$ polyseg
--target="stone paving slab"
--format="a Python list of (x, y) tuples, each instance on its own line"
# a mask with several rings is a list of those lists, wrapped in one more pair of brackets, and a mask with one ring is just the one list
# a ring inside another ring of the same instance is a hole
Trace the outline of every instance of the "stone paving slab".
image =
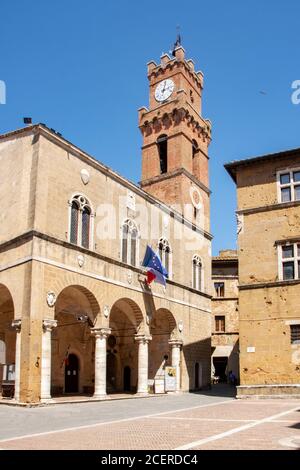
[(276, 414), (289, 409), (298, 404), (294, 402), (290, 404), (274, 402), (262, 406), (261, 402), (255, 403), (256, 406), (248, 405), (246, 401), (241, 402), (239, 401), (233, 401), (225, 405), (222, 404), (211, 407), (206, 407), (185, 411), (179, 411), (171, 415), (178, 418), (180, 417), (185, 418), (205, 418), (216, 419), (220, 418), (229, 420), (233, 419), (244, 420), (258, 420), (264, 418), (268, 415)]
[[(135, 450), (139, 449), (148, 450), (163, 450), (176, 449), (187, 445), (191, 449), (295, 449), (297, 438), (300, 434), (299, 428), (300, 412), (294, 409), (300, 409), (300, 401), (286, 401), (271, 400), (263, 403), (259, 400), (255, 401), (228, 401), (228, 402), (209, 404), (185, 410), (160, 413), (145, 417), (138, 417), (107, 423), (89, 425), (68, 430), (56, 431), (15, 439), (0, 441), (0, 449), (28, 449), (32, 450), (45, 449), (114, 450)], [(202, 440), (202, 445), (190, 446)], [(272, 419), (275, 421), (260, 421)], [(285, 443), (294, 444), (289, 446)]]
[(235, 435), (208, 443), (202, 446), (194, 448), (194, 450), (259, 450), (300, 450), (300, 438), (299, 421), (294, 421), (284, 424), (276, 422), (277, 421), (261, 425)]

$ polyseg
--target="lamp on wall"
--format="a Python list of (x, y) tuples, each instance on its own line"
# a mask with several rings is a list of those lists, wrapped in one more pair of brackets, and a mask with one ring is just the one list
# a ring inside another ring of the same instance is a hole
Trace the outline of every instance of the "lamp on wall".
[(84, 313), (82, 314), (77, 315), (77, 319), (79, 322), (86, 323), (91, 327), (95, 326), (94, 325), (94, 324), (90, 318), (87, 314)]

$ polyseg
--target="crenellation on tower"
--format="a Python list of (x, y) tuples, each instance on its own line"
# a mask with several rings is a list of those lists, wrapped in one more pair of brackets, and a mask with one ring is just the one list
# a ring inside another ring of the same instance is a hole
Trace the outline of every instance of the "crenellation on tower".
[(141, 186), (151, 194), (169, 205), (180, 204), (184, 206), (191, 203), (191, 192), (193, 192), (196, 185), (203, 200), (204, 220), (204, 229), (209, 231), (209, 193), (208, 148), (211, 141), (211, 122), (201, 116), (201, 110), (203, 79), (203, 73), (195, 70), (195, 62), (191, 59), (185, 59), (185, 49), (179, 44), (173, 49), (173, 58), (166, 54), (162, 54), (159, 65), (152, 61), (148, 65), (149, 95), (149, 108), (139, 108), (139, 127), (143, 136), (142, 155), (142, 173)]

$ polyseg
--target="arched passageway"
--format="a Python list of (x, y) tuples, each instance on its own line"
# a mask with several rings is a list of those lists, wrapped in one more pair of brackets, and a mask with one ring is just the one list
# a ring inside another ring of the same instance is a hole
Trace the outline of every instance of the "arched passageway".
[(118, 392), (136, 392), (138, 380), (138, 345), (135, 336), (141, 328), (143, 321), (143, 315), (138, 305), (130, 299), (123, 298), (117, 301), (113, 306), (110, 313), (109, 326), (111, 333), (107, 340), (107, 393)]
[(8, 288), (4, 285), (0, 283), (0, 389), (2, 396), (9, 397), (13, 397), (15, 390), (16, 375), (19, 371), (16, 371), (16, 330), (11, 326), (14, 319), (14, 306), (11, 294)]
[(150, 330), (152, 338), (149, 348), (149, 380), (153, 383), (154, 393), (159, 386), (159, 390), (164, 385), (165, 379), (165, 368), (168, 366), (175, 366), (177, 375), (177, 390), (180, 386), (180, 347), (181, 343), (176, 340), (177, 325), (173, 315), (168, 309), (158, 309), (155, 313), (152, 320)]
[(95, 325), (96, 318), (100, 311), (98, 303), (94, 295), (87, 288), (77, 285), (67, 286), (59, 295), (55, 307), (55, 318), (57, 325), (52, 330), (51, 353), (52, 357), (51, 386), (51, 394), (55, 396), (65, 393), (83, 393), (92, 394), (94, 390), (95, 368), (94, 350), (95, 351), (94, 339), (91, 335), (91, 328)]

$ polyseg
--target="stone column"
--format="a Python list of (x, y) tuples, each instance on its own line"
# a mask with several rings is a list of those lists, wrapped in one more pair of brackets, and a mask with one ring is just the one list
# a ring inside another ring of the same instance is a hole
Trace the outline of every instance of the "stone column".
[(19, 402), (20, 398), (20, 369), (21, 347), (21, 319), (17, 319), (12, 321), (12, 326), (16, 331), (16, 338), (15, 359), (15, 385), (14, 396), (15, 400)]
[(106, 376), (107, 360), (107, 338), (111, 333), (111, 329), (107, 328), (91, 328), (91, 333), (95, 338), (95, 371), (94, 394), (94, 398), (100, 398), (106, 396)]
[(41, 376), (41, 402), (47, 401), (51, 399), (51, 333), (53, 328), (57, 327), (57, 320), (45, 319), (44, 318), (42, 328), (43, 326), (42, 339)]
[(172, 349), (172, 353), (171, 358), (172, 367), (176, 368), (176, 392), (180, 392), (180, 355), (181, 347), (183, 343), (182, 340), (178, 340), (174, 339), (169, 341), (169, 345), (170, 345)]
[(135, 339), (138, 343), (138, 380), (137, 393), (142, 395), (148, 394), (148, 343), (152, 340), (152, 336), (142, 335), (135, 335)]

